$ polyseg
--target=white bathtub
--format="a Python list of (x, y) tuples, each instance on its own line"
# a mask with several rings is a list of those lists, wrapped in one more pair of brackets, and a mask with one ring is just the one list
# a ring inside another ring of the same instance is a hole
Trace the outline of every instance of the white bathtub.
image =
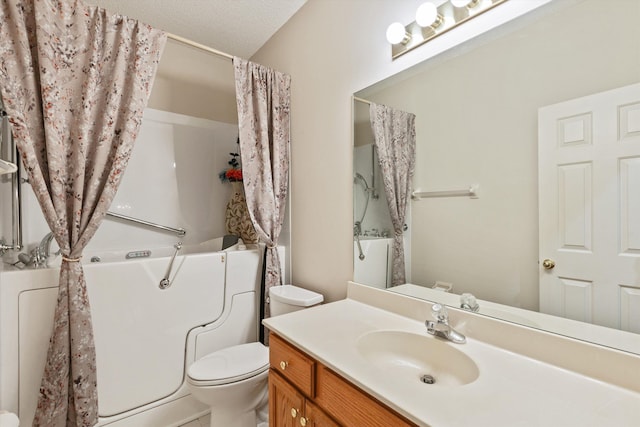
[[(83, 261), (92, 311), (97, 359), (100, 426), (164, 427), (180, 425), (205, 413), (208, 409), (190, 396), (185, 385), (185, 370), (189, 364), (211, 351), (257, 339), (257, 321), (261, 260), (260, 250), (254, 246), (244, 250), (237, 250), (237, 245), (221, 252), (222, 238), (183, 248), (176, 258), (171, 275), (172, 285), (166, 289), (160, 289), (158, 285), (165, 273), (174, 250), (170, 247), (151, 250), (151, 255), (145, 258), (125, 259), (126, 253), (85, 254)], [(51, 330), (57, 291), (59, 268), (20, 270), (6, 266), (0, 273), (0, 407), (19, 413), (21, 425), (31, 425)], [(98, 255), (102, 262), (87, 262)], [(131, 248), (136, 252), (146, 248)]]
[[(354, 281), (363, 284), (382, 289), (388, 288), (391, 284), (391, 272), (393, 243), (393, 239), (389, 238), (372, 237), (360, 236), (360, 249), (356, 240), (354, 240)], [(359, 259), (360, 251), (361, 247), (364, 259)]]

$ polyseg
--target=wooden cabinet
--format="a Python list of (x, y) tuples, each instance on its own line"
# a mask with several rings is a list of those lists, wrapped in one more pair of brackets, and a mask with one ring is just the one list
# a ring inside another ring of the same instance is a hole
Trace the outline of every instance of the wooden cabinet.
[(354, 385), (309, 356), (272, 333), (270, 337), (270, 371), (269, 375), (270, 427), (345, 427), (356, 426), (379, 427), (415, 427), (415, 425)]

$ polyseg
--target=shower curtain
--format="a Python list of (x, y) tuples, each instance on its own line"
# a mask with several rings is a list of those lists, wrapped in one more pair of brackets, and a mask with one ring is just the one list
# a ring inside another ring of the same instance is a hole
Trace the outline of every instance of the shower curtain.
[(411, 183), (415, 166), (415, 115), (413, 114), (393, 109), (387, 106), (370, 103), (370, 118), (380, 165), (385, 193), (394, 231), (392, 270), (392, 287), (405, 283), (405, 270), (404, 241), (403, 236), (407, 206), (411, 193)]
[(129, 158), (142, 118), (166, 36), (162, 32), (123, 16), (113, 15), (100, 8), (85, 5), (79, 0), (2, 0), (0, 8), (0, 87), (19, 151), (34, 192), (63, 255), (53, 333), (50, 341), (34, 425), (43, 427), (92, 426), (98, 422), (98, 408), (95, 351), (89, 302), (81, 262), (82, 250), (97, 230), (114, 196)]
[[(269, 288), (282, 284), (280, 266), (277, 245), (284, 218), (288, 190), (290, 139), (290, 76), (284, 74), (255, 63), (234, 57), (233, 61), (234, 65), (239, 123), (241, 156), (243, 164), (243, 180), (248, 210), (255, 229), (261, 241), (266, 244), (263, 292), (263, 303), (261, 309), (261, 318), (270, 317), (268, 298)], [(263, 326), (260, 333), (262, 342), (268, 345), (268, 334)]]

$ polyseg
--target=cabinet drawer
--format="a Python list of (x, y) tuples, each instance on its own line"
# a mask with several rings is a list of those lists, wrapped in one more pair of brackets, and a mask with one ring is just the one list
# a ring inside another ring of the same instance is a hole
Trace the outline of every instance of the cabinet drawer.
[(279, 373), (299, 389), (302, 393), (308, 397), (313, 398), (315, 393), (315, 361), (289, 344), (279, 337), (272, 333), (270, 338), (270, 367)]
[(414, 423), (410, 422), (358, 388), (320, 364), (317, 370), (317, 395), (314, 401), (320, 408), (333, 417), (341, 424), (347, 426), (387, 427), (391, 426), (398, 427), (417, 427)]

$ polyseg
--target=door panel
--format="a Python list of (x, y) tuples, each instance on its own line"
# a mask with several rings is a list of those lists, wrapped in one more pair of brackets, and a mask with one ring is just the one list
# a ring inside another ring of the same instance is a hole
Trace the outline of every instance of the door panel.
[[(640, 83), (541, 108), (539, 112), (539, 155), (540, 311), (605, 326), (640, 332), (640, 297)], [(555, 261), (555, 267), (548, 269), (541, 264), (546, 258)]]

